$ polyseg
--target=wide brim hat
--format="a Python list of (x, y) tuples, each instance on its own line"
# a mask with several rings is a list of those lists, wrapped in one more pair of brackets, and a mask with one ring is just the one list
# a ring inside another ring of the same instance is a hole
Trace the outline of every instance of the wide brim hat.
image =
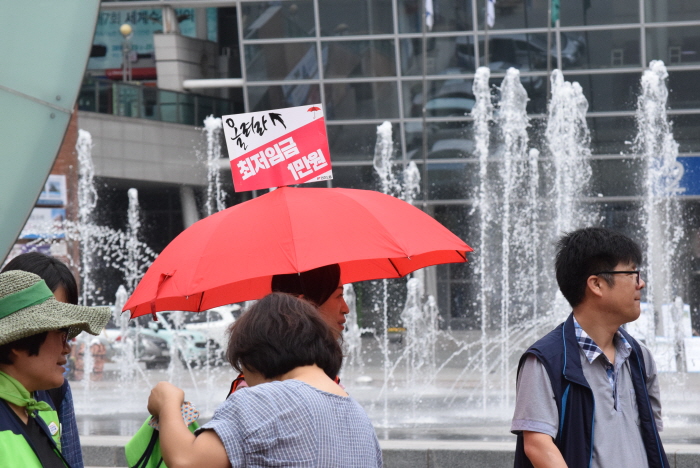
[(16, 270), (0, 273), (0, 346), (29, 336), (48, 331), (64, 329), (68, 329), (68, 339), (73, 338), (83, 331), (96, 335), (105, 327), (111, 315), (111, 310), (107, 307), (91, 307), (69, 304), (57, 301), (44, 281), (38, 276), (32, 273)]

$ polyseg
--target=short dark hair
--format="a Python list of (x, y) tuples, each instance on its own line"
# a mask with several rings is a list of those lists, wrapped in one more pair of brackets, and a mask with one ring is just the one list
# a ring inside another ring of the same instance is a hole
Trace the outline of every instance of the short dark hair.
[(334, 332), (325, 322), (316, 308), (308, 302), (288, 294), (272, 293), (259, 300), (231, 326), (227, 354), (227, 359), (236, 370), (242, 372), (244, 368), (261, 374), (268, 379), (275, 378), (288, 372), (297, 367), (316, 364), (331, 378), (336, 378), (342, 363), (342, 351)]
[[(620, 263), (633, 263), (639, 266), (642, 261), (642, 255), (640, 247), (630, 238), (620, 233), (605, 228), (593, 227), (588, 227), (565, 234), (558, 242), (555, 265), (557, 282), (562, 293), (572, 307), (576, 307), (583, 301), (588, 277), (602, 271), (611, 271)], [(614, 285), (613, 275), (603, 275), (604, 280), (610, 285)]]
[(0, 346), (0, 364), (12, 365), (13, 361), (11, 352), (14, 350), (22, 350), (27, 352), (29, 356), (35, 356), (39, 354), (39, 350), (45, 341), (48, 335), (48, 332), (44, 332), (25, 337), (20, 339)]
[(291, 294), (296, 296), (303, 295), (305, 299), (310, 301), (317, 306), (320, 306), (327, 301), (338, 287), (340, 280), (340, 266), (337, 264), (332, 264), (303, 272), (278, 275), (273, 276), (271, 283), (271, 288), (272, 292), (279, 292)]
[(1, 272), (13, 270), (20, 270), (36, 274), (42, 278), (50, 289), (54, 292), (61, 286), (65, 289), (68, 302), (72, 304), (78, 304), (78, 287), (74, 275), (64, 263), (53, 257), (37, 252), (27, 252), (19, 255), (6, 264)]

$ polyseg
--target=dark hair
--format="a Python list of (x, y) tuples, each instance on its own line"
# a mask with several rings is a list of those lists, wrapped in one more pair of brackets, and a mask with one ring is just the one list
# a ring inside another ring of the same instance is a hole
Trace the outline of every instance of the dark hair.
[[(630, 238), (622, 234), (603, 228), (589, 227), (568, 233), (558, 241), (555, 265), (557, 282), (562, 293), (572, 307), (576, 307), (583, 301), (588, 277), (599, 272), (612, 270), (620, 263), (633, 263), (639, 267), (642, 260), (641, 248)], [(610, 286), (614, 285), (613, 275), (600, 275)]]
[(271, 286), (272, 292), (279, 292), (291, 294), (297, 296), (302, 295), (318, 307), (327, 301), (338, 287), (340, 280), (340, 266), (337, 264), (332, 264), (304, 272), (279, 275), (273, 276)]
[(5, 364), (10, 365), (14, 363), (11, 357), (11, 352), (14, 350), (22, 350), (27, 352), (29, 356), (34, 356), (38, 355), (40, 347), (42, 346), (48, 336), (48, 332), (44, 332), (22, 338), (0, 346), (0, 364)]
[(9, 262), (1, 271), (19, 270), (29, 272), (36, 274), (42, 278), (50, 289), (54, 292), (61, 286), (65, 289), (68, 302), (72, 304), (78, 304), (78, 287), (74, 276), (68, 267), (61, 261), (53, 257), (37, 252), (28, 252), (17, 256)]
[(316, 308), (308, 302), (288, 294), (272, 293), (259, 300), (231, 326), (227, 354), (227, 359), (236, 370), (242, 373), (243, 367), (261, 374), (268, 379), (275, 378), (288, 372), (297, 367), (316, 364), (332, 379), (336, 377), (342, 364), (342, 350), (333, 331), (322, 318)]

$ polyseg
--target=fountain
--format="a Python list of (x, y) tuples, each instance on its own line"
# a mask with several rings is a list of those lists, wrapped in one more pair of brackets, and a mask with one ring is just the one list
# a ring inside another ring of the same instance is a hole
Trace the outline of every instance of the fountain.
[[(349, 309), (344, 339), (346, 358), (340, 381), (368, 412), (382, 438), (438, 438), (512, 440), (508, 432), (513, 403), (515, 373), (518, 357), (530, 343), (564, 319), (570, 309), (558, 292), (552, 270), (553, 242), (563, 232), (599, 222), (598, 204), (583, 202), (590, 197), (590, 136), (586, 123), (587, 104), (578, 84), (566, 82), (559, 71), (552, 73), (552, 94), (542, 146), (537, 148), (528, 138), (527, 97), (517, 70), (509, 70), (497, 92), (491, 92), (489, 70), (483, 67), (476, 72), (473, 88), (476, 100), (472, 113), (474, 125), (474, 159), (478, 161), (478, 182), (472, 189), (476, 239), (466, 239), (476, 250), (470, 257), (470, 266), (479, 285), (473, 306), (479, 319), (474, 330), (446, 329), (426, 281), (429, 274), (418, 270), (403, 282), (397, 279), (344, 286)], [(661, 244), (677, 252), (683, 232), (673, 225), (677, 210), (678, 180), (677, 151), (665, 111), (665, 68), (653, 62), (642, 85), (635, 152), (646, 163), (644, 187), (656, 187), (645, 193), (644, 225), (652, 237), (639, 236), (647, 244)], [(145, 417), (145, 404), (150, 384), (163, 378), (183, 387), (205, 420), (224, 398), (234, 372), (227, 367), (186, 367), (172, 365), (167, 370), (145, 370), (119, 362), (118, 372), (128, 383), (115, 391), (102, 382), (91, 382), (90, 396), (78, 401), (78, 413), (84, 415), (81, 432), (100, 432), (97, 419), (111, 419), (119, 435), (131, 435)], [(378, 126), (374, 162), (380, 191), (413, 203), (420, 199), (420, 173), (413, 162), (395, 163), (391, 123)], [(650, 338), (676, 321), (684, 306), (675, 299), (683, 290), (651, 288), (652, 281), (663, 285), (669, 274), (657, 260), (670, 257), (651, 252), (645, 276), (650, 282)], [(700, 411), (688, 403), (699, 394), (692, 387), (695, 375), (679, 380), (676, 374), (661, 374), (663, 403), (669, 423), (664, 436), (681, 440), (692, 420), (679, 416), (685, 411)], [(221, 123), (212, 117), (205, 122), (209, 176), (207, 211), (219, 211), (224, 205), (216, 161), (220, 154), (217, 132)], [(138, 218), (133, 218), (121, 241), (104, 241), (112, 238), (93, 227), (93, 245), (107, 244), (124, 247), (138, 241)], [(666, 388), (685, 384), (683, 396)], [(104, 403), (119, 398), (119, 408)], [(76, 393), (85, 396), (85, 387), (77, 386)], [(367, 295), (375, 299), (368, 311), (367, 306)], [(176, 329), (183, 316), (174, 320)], [(111, 263), (121, 256), (113, 253)], [(668, 334), (681, 334), (677, 328)]]

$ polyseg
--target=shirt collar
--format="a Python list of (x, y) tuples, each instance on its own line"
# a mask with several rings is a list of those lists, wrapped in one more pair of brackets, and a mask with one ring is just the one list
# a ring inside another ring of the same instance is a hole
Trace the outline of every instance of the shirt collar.
[[(573, 319), (577, 340), (580, 347), (583, 351), (590, 364), (599, 356), (603, 353), (602, 349), (594, 342), (580, 325), (574, 315)], [(630, 350), (631, 346), (618, 329), (615, 335), (616, 341), (624, 346), (624, 348)]]

